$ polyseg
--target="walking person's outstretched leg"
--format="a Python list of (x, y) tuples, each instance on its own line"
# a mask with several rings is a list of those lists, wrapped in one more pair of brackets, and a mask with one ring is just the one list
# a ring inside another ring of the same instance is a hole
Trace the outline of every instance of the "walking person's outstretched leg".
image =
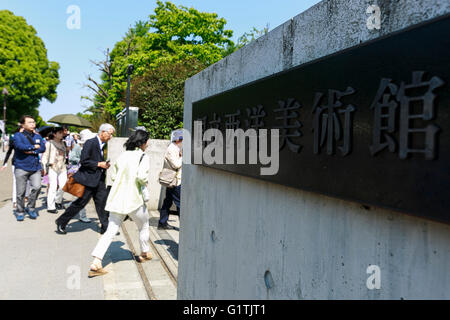
[(95, 258), (94, 259), (90, 267), (89, 278), (107, 273), (103, 269), (102, 262), (103, 258), (113, 239), (115, 235), (118, 231), (126, 215), (111, 213), (109, 219), (108, 227), (106, 231), (99, 240), (91, 255)]
[(92, 188), (86, 186), (83, 196), (72, 202), (72, 203), (65, 211), (55, 222), (57, 226), (57, 229), (59, 233), (66, 233), (65, 230), (66, 227), (69, 222), (79, 211), (85, 207), (91, 198), (93, 193)]

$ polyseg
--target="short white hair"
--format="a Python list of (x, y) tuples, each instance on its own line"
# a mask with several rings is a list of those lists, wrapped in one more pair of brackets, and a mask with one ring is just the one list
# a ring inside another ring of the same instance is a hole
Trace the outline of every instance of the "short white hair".
[(98, 133), (109, 131), (111, 129), (112, 129), (114, 133), (115, 129), (111, 124), (105, 123), (103, 124), (99, 127), (99, 129)]

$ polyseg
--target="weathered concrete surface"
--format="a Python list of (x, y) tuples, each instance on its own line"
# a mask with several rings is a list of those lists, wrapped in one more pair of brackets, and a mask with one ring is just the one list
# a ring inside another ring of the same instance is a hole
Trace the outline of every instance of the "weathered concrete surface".
[[(160, 208), (165, 195), (165, 189), (161, 187), (158, 181), (159, 173), (162, 170), (164, 155), (170, 142), (169, 140), (163, 140), (151, 139), (150, 144), (146, 151), (150, 158), (150, 167), (149, 182), (150, 200), (147, 204), (149, 210), (156, 210)], [(113, 138), (108, 143), (108, 156), (111, 161), (112, 166), (120, 154), (125, 150), (123, 146), (127, 139), (128, 138)], [(111, 182), (108, 175), (108, 183), (111, 184)]]
[[(450, 299), (450, 226), (378, 208), (364, 209), (358, 204), (285, 187), (199, 166), (184, 165), (182, 181), (182, 211), (180, 233), (178, 299), (440, 299)], [(450, 13), (450, 2), (442, 0), (392, 1), (337, 0), (323, 1), (233, 54), (186, 81), (184, 125), (187, 130), (191, 130), (193, 102), (290, 68), (442, 15)], [(366, 8), (372, 4), (379, 4), (382, 15), (381, 30), (368, 30)], [(366, 286), (368, 265), (378, 265), (381, 270), (381, 290), (369, 290)], [(273, 289), (266, 289), (264, 278), (265, 271), (270, 269), (274, 282)], [(188, 157), (190, 152), (184, 151), (184, 158)]]

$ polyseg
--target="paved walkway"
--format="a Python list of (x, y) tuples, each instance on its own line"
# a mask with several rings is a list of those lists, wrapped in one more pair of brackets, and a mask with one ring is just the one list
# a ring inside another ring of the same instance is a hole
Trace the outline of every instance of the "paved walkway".
[(1, 254), (0, 259), (1, 270), (0, 277), (0, 299), (104, 299), (103, 280), (100, 278), (88, 279), (87, 272), (91, 258), (89, 254), (98, 239), (98, 233), (94, 231), (96, 223), (84, 224), (75, 220), (69, 225), (72, 232), (63, 237), (55, 232), (55, 221), (56, 215), (50, 214), (41, 208), (40, 215), (35, 221), (26, 216), (24, 222), (17, 222), (13, 213), (12, 205), (9, 201), (0, 211), (0, 250)]
[[(160, 300), (175, 300), (177, 296), (178, 256), (178, 240), (179, 220), (178, 216), (171, 215), (169, 219), (169, 223), (177, 228), (176, 230), (157, 230), (157, 226), (159, 218), (159, 211), (150, 211), (150, 236), (151, 252), (153, 256), (152, 260), (143, 264), (138, 265), (139, 272), (149, 295), (151, 299)], [(131, 245), (133, 251), (137, 254), (139, 253), (139, 236), (137, 227), (133, 221), (127, 219), (122, 228)]]
[[(149, 299), (123, 232), (115, 238), (104, 259), (104, 265), (109, 272), (106, 276), (89, 279), (87, 275), (92, 258), (90, 254), (99, 239), (97, 223), (98, 219), (92, 201), (87, 207), (87, 216), (95, 221), (88, 224), (82, 223), (77, 220), (72, 220), (67, 227), (68, 235), (60, 235), (55, 232), (55, 220), (62, 211), (57, 215), (48, 213), (42, 205), (46, 189), (42, 189), (38, 202), (39, 216), (35, 221), (26, 216), (24, 222), (17, 222), (13, 213), (11, 198), (12, 178), (11, 170), (6, 170), (0, 173), (1, 187), (1, 197), (5, 200), (0, 211), (0, 260), (1, 269), (0, 278), (0, 299), (86, 299), (90, 300), (113, 299)], [(65, 193), (65, 199), (69, 200), (74, 199), (69, 195)]]
[[(87, 274), (92, 258), (90, 254), (95, 246), (100, 236), (97, 224), (98, 220), (92, 200), (87, 207), (87, 215), (94, 222), (86, 224), (74, 219), (68, 224), (66, 236), (57, 234), (54, 221), (64, 211), (60, 210), (58, 214), (49, 214), (42, 205), (46, 192), (46, 187), (42, 188), (37, 205), (40, 216), (34, 221), (27, 216), (23, 222), (17, 222), (13, 213), (11, 197), (12, 189), (12, 173), (9, 166), (8, 169), (0, 173), (0, 250), (1, 254), (0, 259), (1, 270), (0, 277), (0, 299), (43, 299), (70, 300), (74, 299), (103, 300), (120, 299), (118, 300), (153, 299), (163, 300), (176, 299), (176, 288), (178, 261), (178, 234), (179, 218), (171, 214), (169, 222), (178, 228), (174, 230), (156, 230), (159, 215), (157, 211), (151, 212), (150, 229), (151, 250), (154, 257), (151, 261), (143, 264), (136, 263), (133, 256), (140, 253), (137, 226), (130, 220), (126, 221), (121, 229), (120, 235), (115, 237), (103, 260), (103, 265), (108, 272), (105, 276), (88, 279)], [(64, 194), (66, 206), (73, 198), (70, 194)], [(4, 155), (0, 150), (0, 161)]]

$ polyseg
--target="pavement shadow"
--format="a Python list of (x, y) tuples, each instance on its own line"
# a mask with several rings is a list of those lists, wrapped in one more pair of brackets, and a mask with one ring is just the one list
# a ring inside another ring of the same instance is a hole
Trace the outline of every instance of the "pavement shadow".
[(7, 198), (5, 199), (0, 201), (2, 203), (6, 203), (12, 201), (12, 198)]
[(120, 241), (113, 241), (107, 251), (104, 257), (103, 262), (103, 267), (105, 267), (111, 263), (115, 263), (117, 262), (124, 261), (133, 260), (133, 254), (130, 250), (122, 248), (125, 244), (124, 242)]
[(157, 217), (150, 217), (149, 221), (149, 225), (156, 228), (158, 226), (159, 218)]
[[(156, 228), (158, 227), (159, 219), (158, 217), (151, 217), (149, 220), (149, 225)], [(173, 226), (172, 224), (173, 230), (178, 231), (180, 230), (179, 227)], [(169, 216), (168, 222), (172, 222), (175, 220), (171, 220)]]
[[(180, 231), (179, 227), (177, 227), (173, 225), (172, 225), (169, 223), (169, 225), (171, 225), (173, 229), (174, 230), (179, 232)], [(170, 220), (167, 221), (170, 222), (172, 221)]]
[(94, 231), (95, 232), (99, 232), (99, 229), (97, 223), (95, 223), (95, 221), (90, 222), (92, 223), (84, 223), (80, 221), (77, 220), (77, 221), (69, 223), (66, 227), (66, 231), (69, 232), (81, 232), (85, 230), (90, 229)]
[[(38, 216), (40, 216), (42, 211), (47, 208), (45, 207), (47, 206), (42, 206), (42, 205), (40, 206), (35, 208), (35, 212), (36, 211)], [(17, 215), (17, 208), (13, 208), (12, 214), (16, 217)], [(24, 205), (25, 205), (24, 209), (27, 210), (26, 207), (27, 209), (27, 202), (25, 202)], [(29, 216), (28, 215), (26, 211), (24, 212), (25, 216)]]
[(41, 213), (39, 212), (47, 209), (47, 206), (46, 205), (42, 205), (40, 206), (35, 208), (36, 210), (36, 212), (37, 210), (39, 215)]
[(168, 239), (164, 239), (162, 240), (158, 240), (154, 242), (154, 243), (165, 246), (168, 246), (168, 248), (166, 249), (174, 259), (178, 261), (178, 243), (172, 240)]

